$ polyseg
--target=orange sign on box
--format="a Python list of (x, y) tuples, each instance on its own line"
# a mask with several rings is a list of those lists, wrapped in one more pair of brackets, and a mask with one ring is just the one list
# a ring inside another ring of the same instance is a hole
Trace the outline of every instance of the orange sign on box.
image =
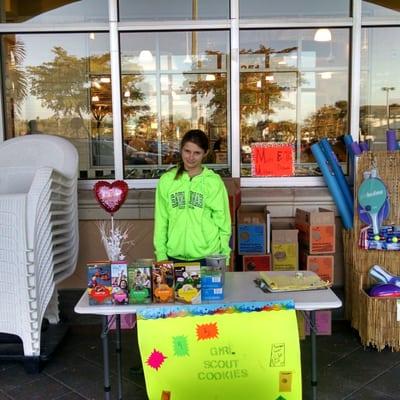
[(264, 177), (267, 176), (294, 176), (294, 149), (292, 145), (284, 143), (253, 143), (251, 146), (251, 156), (252, 176)]

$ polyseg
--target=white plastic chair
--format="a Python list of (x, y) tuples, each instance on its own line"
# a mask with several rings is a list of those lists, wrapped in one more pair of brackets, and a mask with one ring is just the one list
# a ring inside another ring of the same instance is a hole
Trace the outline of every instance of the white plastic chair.
[(77, 192), (78, 155), (74, 146), (68, 141), (60, 137), (36, 134), (10, 139), (0, 144), (0, 328), (0, 332), (17, 335), (22, 339), (25, 356), (40, 356), (41, 325), (44, 317), (48, 318), (50, 323), (58, 323), (58, 299), (56, 285), (75, 271), (78, 253), (78, 225)]

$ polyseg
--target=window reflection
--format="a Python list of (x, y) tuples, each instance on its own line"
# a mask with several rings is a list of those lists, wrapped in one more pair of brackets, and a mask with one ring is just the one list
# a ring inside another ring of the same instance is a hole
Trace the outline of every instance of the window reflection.
[(121, 51), (123, 128), (125, 169), (126, 178), (158, 178), (165, 169), (179, 161), (179, 142), (186, 131), (193, 128), (203, 129), (210, 136), (211, 150), (205, 162), (212, 165), (222, 174), (229, 174), (228, 162), (227, 107), (227, 91), (228, 33), (220, 31), (203, 31), (197, 32), (141, 33), (121, 33)]
[(34, 133), (52, 134), (62, 136), (70, 140), (78, 149), (80, 160), (80, 178), (114, 177), (112, 109), (111, 104), (111, 85), (109, 43), (107, 34), (96, 33), (95, 39), (90, 39), (89, 34), (31, 34), (3, 35), (1, 38), (5, 56), (2, 67), (5, 78), (5, 122), (7, 138)]
[(326, 0), (321, 0), (316, 3), (315, 0), (279, 0), (281, 1), (271, 0), (262, 1), (256, 0), (239, 0), (240, 12), (240, 18), (247, 18), (274, 17), (303, 17), (320, 16), (343, 17), (350, 15), (350, 0), (338, 0), (334, 1)]
[(240, 57), (240, 86), (241, 148), (242, 176), (251, 175), (251, 144), (259, 142), (274, 143), (293, 143), (295, 157), (295, 175), (312, 175), (319, 174), (310, 149), (311, 144), (325, 137), (330, 141), (340, 161), (345, 162), (346, 154), (340, 138), (348, 129), (348, 55), (349, 33), (347, 29), (330, 29), (332, 40), (328, 42), (318, 42), (314, 40), (316, 30), (271, 30), (257, 31), (241, 30)]
[(400, 18), (400, 2), (397, 0), (364, 0), (362, 3), (362, 16), (387, 17), (395, 17)]
[[(385, 133), (388, 128), (393, 129), (400, 129), (400, 77), (398, 73), (400, 62), (400, 28), (393, 27), (377, 28), (362, 28), (361, 87), (360, 122), (361, 135), (363, 139), (371, 140), (374, 144), (374, 150), (382, 149), (386, 150), (386, 138)], [(390, 41), (386, 40), (390, 36)]]
[(11, 1), (1, 0), (0, 23), (53, 23), (90, 22), (99, 21), (106, 22), (108, 19), (108, 0), (66, 0), (36, 1), (14, 0)]
[(210, 19), (223, 18), (225, 19), (229, 17), (229, 0), (170, 0), (166, 1), (152, 0), (119, 0), (120, 21), (147, 20), (187, 20)]

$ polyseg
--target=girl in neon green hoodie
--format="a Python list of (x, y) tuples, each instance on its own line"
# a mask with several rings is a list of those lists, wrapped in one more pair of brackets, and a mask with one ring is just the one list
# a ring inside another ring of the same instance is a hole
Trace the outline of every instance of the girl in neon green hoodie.
[(231, 222), (227, 192), (221, 177), (213, 171), (202, 165), (202, 161), (209, 149), (208, 138), (202, 130), (190, 130), (183, 137), (181, 143), (181, 152), (182, 162), (176, 167), (166, 172), (160, 179), (156, 191), (154, 241), (155, 253), (157, 261), (165, 260), (198, 261), (204, 262), (205, 257), (212, 254), (224, 254), (229, 263), (230, 251), (229, 242), (231, 235)]

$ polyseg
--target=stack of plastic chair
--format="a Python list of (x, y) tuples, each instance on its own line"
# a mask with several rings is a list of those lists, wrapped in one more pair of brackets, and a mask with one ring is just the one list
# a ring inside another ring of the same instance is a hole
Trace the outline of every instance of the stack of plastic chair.
[(78, 233), (77, 186), (78, 155), (74, 146), (68, 141), (60, 137), (36, 134), (11, 139), (0, 143), (0, 328), (0, 332), (19, 336), (22, 340), (25, 357), (40, 357), (41, 330), (43, 319), (47, 318), (50, 323), (58, 323), (58, 299), (56, 285), (74, 272), (77, 260), (79, 239)]

